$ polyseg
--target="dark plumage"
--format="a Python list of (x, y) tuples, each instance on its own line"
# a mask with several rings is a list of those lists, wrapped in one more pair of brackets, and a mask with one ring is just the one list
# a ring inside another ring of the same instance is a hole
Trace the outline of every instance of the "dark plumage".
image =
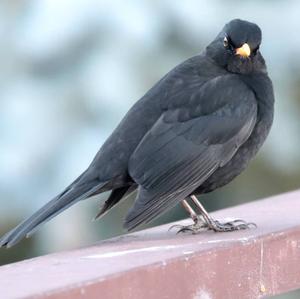
[(13, 230), (0, 239), (0, 246), (12, 246), (25, 236), (35, 231), (39, 226), (78, 201), (108, 190), (113, 191), (100, 212), (100, 216), (114, 206), (126, 195), (137, 189), (137, 197), (125, 220), (125, 227), (130, 230), (143, 223), (147, 222), (160, 215), (190, 195), (209, 192), (228, 183), (241, 172), (255, 155), (267, 136), (273, 120), (273, 106), (274, 100), (272, 84), (268, 76), (264, 60), (259, 50), (261, 39), (261, 32), (258, 26), (246, 21), (234, 20), (227, 24), (212, 43), (200, 54), (187, 60), (173, 69), (157, 83), (132, 107), (112, 134), (103, 145), (86, 171), (60, 194)]

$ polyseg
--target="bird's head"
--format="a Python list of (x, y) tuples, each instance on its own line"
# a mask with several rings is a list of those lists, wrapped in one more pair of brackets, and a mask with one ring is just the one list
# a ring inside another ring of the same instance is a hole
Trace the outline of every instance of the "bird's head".
[(260, 28), (256, 24), (246, 21), (238, 19), (234, 19), (224, 26), (223, 30), (218, 35), (214, 41), (207, 47), (206, 52), (216, 63), (222, 67), (226, 68), (229, 72), (245, 74), (265, 70), (265, 65), (264, 60), (259, 50), (262, 36)]

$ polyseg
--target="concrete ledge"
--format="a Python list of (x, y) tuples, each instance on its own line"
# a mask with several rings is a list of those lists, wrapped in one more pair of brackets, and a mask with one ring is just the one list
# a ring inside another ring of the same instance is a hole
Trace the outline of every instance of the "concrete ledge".
[[(300, 191), (296, 191), (213, 213), (215, 218), (222, 219), (230, 217), (239, 218), (256, 223), (259, 228), (243, 231), (224, 233), (204, 232), (198, 235), (176, 235), (175, 231), (168, 231), (170, 224), (112, 239), (87, 248), (49, 255), (0, 267), (0, 282), (1, 298), (70, 298), (74, 299), (79, 298), (139, 299), (144, 298), (196, 299), (259, 298), (277, 294), (300, 288)], [(189, 223), (189, 219), (180, 223)]]

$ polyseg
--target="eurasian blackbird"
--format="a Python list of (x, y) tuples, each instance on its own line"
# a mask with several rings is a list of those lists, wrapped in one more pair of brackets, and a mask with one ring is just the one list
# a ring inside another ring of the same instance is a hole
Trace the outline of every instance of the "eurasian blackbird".
[[(265, 140), (272, 124), (274, 99), (272, 83), (267, 73), (265, 62), (259, 49), (261, 42), (261, 30), (256, 24), (238, 19), (229, 22), (203, 52), (183, 62), (168, 73), (159, 81), (131, 108), (117, 127), (103, 145), (87, 169), (62, 192), (30, 217), (0, 239), (0, 247), (11, 247), (24, 237), (32, 234), (38, 227), (77, 202), (105, 191), (113, 190), (96, 217), (101, 216), (128, 195), (137, 189), (136, 201), (126, 216), (124, 226), (130, 231), (139, 225), (150, 221), (181, 202), (194, 220), (194, 226), (182, 227), (181, 232), (187, 229), (197, 232), (204, 221), (207, 227), (216, 231), (243, 229), (249, 227), (249, 223), (238, 221), (222, 223), (211, 218), (194, 195), (212, 191), (228, 183), (245, 169), (248, 163), (255, 155)], [(200, 213), (198, 216), (186, 199), (191, 198)]]

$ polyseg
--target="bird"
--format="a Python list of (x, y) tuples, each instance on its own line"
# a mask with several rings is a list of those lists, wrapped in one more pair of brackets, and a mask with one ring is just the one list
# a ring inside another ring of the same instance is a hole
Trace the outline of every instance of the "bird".
[(100, 218), (129, 195), (135, 193), (136, 197), (124, 220), (124, 226), (129, 232), (142, 224), (150, 222), (181, 202), (193, 220), (193, 225), (180, 227), (181, 232), (189, 230), (196, 234), (204, 226), (217, 232), (230, 231), (249, 228), (251, 224), (241, 220), (224, 222), (211, 218), (197, 197), (226, 185), (242, 172), (261, 147), (267, 137), (273, 122), (274, 106), (274, 95), (272, 82), (268, 75), (266, 64), (260, 50), (262, 35), (261, 29), (254, 23), (239, 19), (235, 19), (228, 22), (212, 42), (198, 54), (186, 60), (172, 69), (164, 76), (134, 104), (101, 147), (87, 169), (74, 181), (59, 194), (27, 219), (22, 222), (0, 239), (0, 247), (11, 247), (25, 237), (31, 236), (40, 226), (76, 203), (103, 192), (111, 191), (95, 218)]

